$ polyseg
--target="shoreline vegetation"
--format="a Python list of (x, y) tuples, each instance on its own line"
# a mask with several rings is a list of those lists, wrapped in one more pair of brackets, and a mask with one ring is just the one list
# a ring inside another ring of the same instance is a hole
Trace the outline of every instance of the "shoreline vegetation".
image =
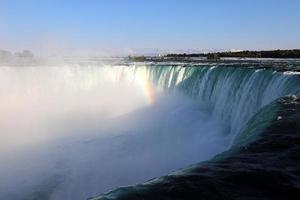
[(18, 65), (18, 64), (22, 65), (25, 64), (29, 64), (36, 63), (36, 59), (34, 55), (31, 51), (27, 50), (23, 50), (22, 52), (16, 52), (14, 53), (9, 51), (3, 50), (0, 49), (0, 64), (14, 65)]
[(199, 59), (207, 61), (218, 61), (222, 59), (223, 58), (269, 58), (290, 59), (300, 59), (300, 49), (294, 49), (290, 50), (281, 50), (259, 51), (248, 51), (229, 52), (231, 51), (226, 52), (204, 53), (199, 53), (185, 54), (187, 53), (179, 54), (168, 54), (160, 56), (128, 56), (129, 60), (138, 62), (151, 61), (182, 61)]

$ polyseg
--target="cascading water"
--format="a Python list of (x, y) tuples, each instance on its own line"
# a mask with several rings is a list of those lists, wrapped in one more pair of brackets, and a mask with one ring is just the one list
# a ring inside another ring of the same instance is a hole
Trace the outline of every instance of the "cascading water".
[[(0, 67), (0, 75), (1, 119), (0, 130), (11, 133), (7, 136), (1, 135), (1, 140), (6, 142), (1, 148), (0, 158), (5, 164), (0, 167), (0, 198), (13, 199), (84, 199), (117, 187), (142, 182), (154, 177), (161, 176), (183, 167), (208, 159), (229, 148), (235, 137), (244, 127), (249, 119), (261, 108), (277, 98), (290, 94), (299, 94), (300, 78), (296, 74), (244, 68), (230, 67), (193, 66), (189, 67), (152, 65), (142, 66), (82, 66), (70, 65), (59, 67)], [(29, 162), (26, 166), (19, 163)]]
[(277, 98), (290, 94), (298, 94), (300, 91), (299, 83), (300, 84), (299, 75), (291, 73), (283, 73), (270, 70), (254, 69), (231, 67), (196, 67), (183, 67), (177, 66), (173, 67), (157, 66), (149, 69), (151, 78), (156, 84), (165, 89), (177, 89), (193, 97), (207, 109), (210, 109), (214, 116), (230, 126), (231, 140), (235, 136), (253, 115), (261, 108)]

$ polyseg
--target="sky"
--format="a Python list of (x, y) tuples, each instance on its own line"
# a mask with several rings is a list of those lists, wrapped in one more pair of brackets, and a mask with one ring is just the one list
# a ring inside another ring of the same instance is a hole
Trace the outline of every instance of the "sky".
[(163, 53), (180, 52), (215, 51), (220, 50), (259, 50), (300, 48), (300, 0), (181, 0), (43, 0), (0, 0), (0, 49), (15, 51), (28, 49), (39, 55), (122, 55), (157, 52)]

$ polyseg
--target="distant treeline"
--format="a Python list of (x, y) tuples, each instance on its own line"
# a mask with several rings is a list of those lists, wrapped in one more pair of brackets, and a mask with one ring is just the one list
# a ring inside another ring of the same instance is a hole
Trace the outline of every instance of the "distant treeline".
[(229, 52), (223, 52), (209, 53), (189, 54), (169, 54), (164, 57), (208, 57), (212, 55), (214, 55), (220, 57), (231, 57), (250, 58), (300, 58), (300, 49), (294, 49), (292, 50), (281, 50), (261, 51), (249, 51)]
[(25, 50), (21, 52), (16, 52), (14, 53), (9, 51), (3, 50), (0, 49), (0, 64), (10, 65), (11, 64), (24, 64), (33, 63), (35, 62), (35, 58), (34, 54), (30, 51), (29, 50)]

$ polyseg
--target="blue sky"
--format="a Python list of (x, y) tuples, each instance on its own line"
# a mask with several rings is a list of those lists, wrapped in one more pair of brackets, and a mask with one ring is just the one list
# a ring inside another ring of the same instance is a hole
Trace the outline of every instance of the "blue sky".
[(300, 0), (208, 0), (204, 1), (196, 0), (89, 0), (0, 0), (0, 49), (17, 50), (30, 49), (39, 54), (91, 54), (108, 55), (129, 54), (139, 52), (154, 52), (159, 51), (164, 52), (196, 50), (242, 49), (277, 49), (300, 48)]

